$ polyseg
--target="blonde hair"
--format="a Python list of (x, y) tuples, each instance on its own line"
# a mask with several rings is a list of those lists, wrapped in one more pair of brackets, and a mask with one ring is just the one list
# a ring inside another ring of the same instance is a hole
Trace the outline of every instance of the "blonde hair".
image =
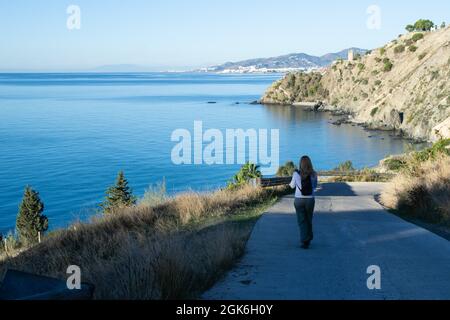
[(309, 156), (304, 156), (300, 159), (299, 166), (299, 170), (302, 177), (303, 178), (305, 178), (309, 176), (313, 176), (317, 174), (316, 173), (314, 170), (312, 162)]

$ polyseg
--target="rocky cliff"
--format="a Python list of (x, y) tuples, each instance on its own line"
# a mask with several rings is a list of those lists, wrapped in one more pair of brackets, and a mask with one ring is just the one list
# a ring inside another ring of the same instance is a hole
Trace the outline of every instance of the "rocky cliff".
[(260, 103), (277, 104), (293, 104), (303, 102), (321, 101), (323, 105), (318, 110), (325, 110), (345, 112), (351, 115), (351, 121), (379, 129), (393, 129), (415, 139), (435, 141), (441, 137), (450, 138), (450, 27), (438, 31), (406, 34), (391, 42), (382, 48), (375, 49), (352, 61), (338, 60), (321, 74), (313, 73), (300, 73), (290, 74), (270, 87), (262, 98)]

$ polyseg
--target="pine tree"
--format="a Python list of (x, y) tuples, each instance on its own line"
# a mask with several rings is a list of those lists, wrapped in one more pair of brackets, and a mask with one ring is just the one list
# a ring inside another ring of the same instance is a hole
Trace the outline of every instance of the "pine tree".
[(128, 185), (128, 181), (125, 179), (124, 172), (120, 171), (116, 179), (116, 184), (108, 188), (106, 192), (106, 196), (105, 200), (101, 205), (105, 214), (111, 214), (117, 209), (131, 206), (136, 204), (136, 197), (132, 194), (132, 190)]
[(34, 191), (31, 187), (27, 186), (25, 189), (23, 198), (19, 208), (19, 210), (16, 222), (16, 228), (20, 241), (25, 244), (33, 244), (38, 242), (38, 232), (45, 232), (48, 228), (48, 218), (41, 213), (44, 211), (44, 205), (39, 196), (38, 192)]

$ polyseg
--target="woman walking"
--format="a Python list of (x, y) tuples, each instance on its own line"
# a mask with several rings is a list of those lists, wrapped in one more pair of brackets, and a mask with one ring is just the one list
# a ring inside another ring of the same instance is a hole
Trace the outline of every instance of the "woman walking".
[(301, 158), (299, 165), (299, 170), (294, 172), (290, 185), (292, 189), (296, 188), (295, 195), (295, 201), (294, 203), (301, 235), (301, 248), (308, 249), (313, 238), (313, 230), (312, 223), (315, 204), (314, 190), (317, 188), (317, 174), (314, 170), (311, 159), (307, 156)]

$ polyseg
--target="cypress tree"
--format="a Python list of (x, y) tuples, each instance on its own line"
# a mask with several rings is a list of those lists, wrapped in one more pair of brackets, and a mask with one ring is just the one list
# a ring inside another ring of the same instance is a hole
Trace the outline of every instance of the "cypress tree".
[(33, 244), (38, 242), (38, 232), (45, 232), (48, 228), (48, 218), (41, 213), (44, 211), (44, 205), (39, 196), (38, 192), (34, 191), (31, 187), (27, 186), (25, 189), (23, 199), (19, 206), (19, 210), (16, 222), (16, 228), (20, 241), (25, 244)]
[(132, 189), (128, 186), (128, 182), (125, 177), (123, 171), (120, 171), (117, 176), (115, 185), (108, 188), (106, 192), (106, 196), (105, 200), (101, 205), (105, 214), (111, 214), (117, 209), (131, 206), (136, 204), (136, 197), (132, 193)]

